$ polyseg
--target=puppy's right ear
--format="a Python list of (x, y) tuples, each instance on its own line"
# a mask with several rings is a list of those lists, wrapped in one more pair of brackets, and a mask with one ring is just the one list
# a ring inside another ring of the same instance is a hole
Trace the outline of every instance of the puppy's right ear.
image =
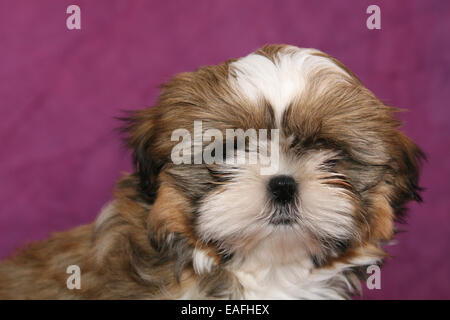
[(159, 186), (158, 180), (158, 176), (163, 165), (162, 159), (158, 157), (156, 152), (157, 144), (156, 136), (157, 136), (158, 107), (154, 107), (134, 112), (130, 115), (121, 119), (126, 123), (122, 130), (127, 134), (126, 141), (127, 145), (132, 149), (133, 162), (135, 167), (135, 171), (134, 176), (138, 178), (140, 193), (147, 199), (152, 202), (155, 200), (157, 191)]

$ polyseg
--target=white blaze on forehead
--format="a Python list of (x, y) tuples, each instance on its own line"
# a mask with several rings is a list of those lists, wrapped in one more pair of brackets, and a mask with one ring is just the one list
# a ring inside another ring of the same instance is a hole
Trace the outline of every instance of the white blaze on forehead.
[(259, 54), (253, 53), (230, 64), (230, 71), (229, 81), (238, 94), (244, 96), (256, 104), (263, 98), (267, 100), (271, 105), (279, 122), (284, 111), (294, 99), (304, 91), (308, 80), (308, 76), (312, 71), (316, 71), (324, 69), (330, 69), (335, 72), (346, 74), (346, 72), (337, 66), (333, 61), (326, 57), (314, 55), (322, 52), (312, 49), (304, 49), (291, 46), (288, 46), (278, 52), (274, 58), (274, 62), (267, 58)]

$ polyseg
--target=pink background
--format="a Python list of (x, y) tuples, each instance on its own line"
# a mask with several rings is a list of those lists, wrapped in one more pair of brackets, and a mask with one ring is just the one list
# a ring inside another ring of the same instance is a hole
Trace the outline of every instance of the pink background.
[[(64, 230), (93, 220), (104, 203), (111, 198), (111, 190), (120, 172), (131, 169), (129, 153), (122, 149), (115, 129), (120, 124), (112, 117), (120, 115), (121, 110), (137, 109), (153, 105), (158, 93), (158, 85), (166, 81), (175, 73), (245, 55), (266, 43), (285, 43), (320, 49), (334, 56), (349, 66), (378, 97), (389, 104), (407, 109), (401, 116), (405, 123), (403, 130), (423, 148), (429, 159), (423, 169), (421, 183), (425, 188), (423, 205), (411, 204), (409, 224), (401, 227), (407, 231), (397, 236), (398, 244), (388, 249), (394, 258), (388, 261), (382, 272), (382, 290), (366, 291), (364, 297), (371, 299), (450, 298), (450, 221), (449, 217), (450, 165), (450, 106), (450, 1), (254, 1), (238, 0), (216, 1), (207, 0), (185, 1), (126, 1), (98, 0), (44, 1), (2, 0), (0, 6), (0, 257), (6, 256), (23, 243), (47, 237), (51, 232)], [(66, 27), (66, 7), (71, 4), (79, 4), (82, 12), (82, 30), (69, 31)], [(381, 6), (382, 30), (368, 30), (364, 24), (368, 15), (364, 12), (370, 3)]]

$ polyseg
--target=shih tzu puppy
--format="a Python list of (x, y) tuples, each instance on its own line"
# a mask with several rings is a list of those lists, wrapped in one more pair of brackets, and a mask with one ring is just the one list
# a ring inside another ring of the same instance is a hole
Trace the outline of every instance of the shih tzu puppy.
[[(194, 72), (179, 74), (164, 86), (156, 106), (136, 112), (126, 119), (127, 142), (134, 152), (135, 172), (124, 177), (117, 183), (114, 200), (106, 205), (94, 223), (55, 235), (45, 241), (31, 245), (0, 264), (0, 298), (25, 299), (307, 299), (336, 299), (349, 298), (359, 291), (368, 266), (381, 263), (386, 256), (382, 246), (391, 240), (395, 232), (394, 221), (400, 217), (407, 201), (419, 201), (418, 168), (423, 154), (413, 142), (398, 130), (400, 123), (393, 116), (396, 110), (377, 99), (348, 68), (335, 59), (317, 50), (284, 45), (269, 45), (241, 59), (233, 59), (219, 65), (203, 67)], [(80, 272), (80, 288), (68, 288), (66, 269), (76, 265)]]

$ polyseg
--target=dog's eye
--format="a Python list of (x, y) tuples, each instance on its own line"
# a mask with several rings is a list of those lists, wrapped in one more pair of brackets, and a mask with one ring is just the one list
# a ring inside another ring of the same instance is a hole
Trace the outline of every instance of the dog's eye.
[(326, 139), (320, 138), (309, 137), (302, 139), (295, 137), (291, 143), (289, 147), (295, 150), (300, 151), (304, 149), (319, 149), (330, 146), (330, 142)]
[(338, 159), (332, 158), (333, 159), (329, 159), (324, 162), (324, 166), (328, 167), (326, 168), (331, 168), (335, 167), (338, 161)]
[(294, 149), (299, 147), (300, 143), (300, 141), (299, 137), (295, 136), (292, 140), (292, 142), (290, 144), (290, 148), (294, 148)]
[(297, 137), (292, 141), (291, 146), (292, 148), (296, 148), (300, 147), (305, 148), (314, 148), (327, 146), (329, 143), (329, 141), (323, 138), (317, 138), (313, 136), (312, 136), (301, 139)]
[(323, 139), (324, 138), (320, 138), (314, 141), (314, 145), (320, 147), (325, 146), (327, 144), (327, 140)]

